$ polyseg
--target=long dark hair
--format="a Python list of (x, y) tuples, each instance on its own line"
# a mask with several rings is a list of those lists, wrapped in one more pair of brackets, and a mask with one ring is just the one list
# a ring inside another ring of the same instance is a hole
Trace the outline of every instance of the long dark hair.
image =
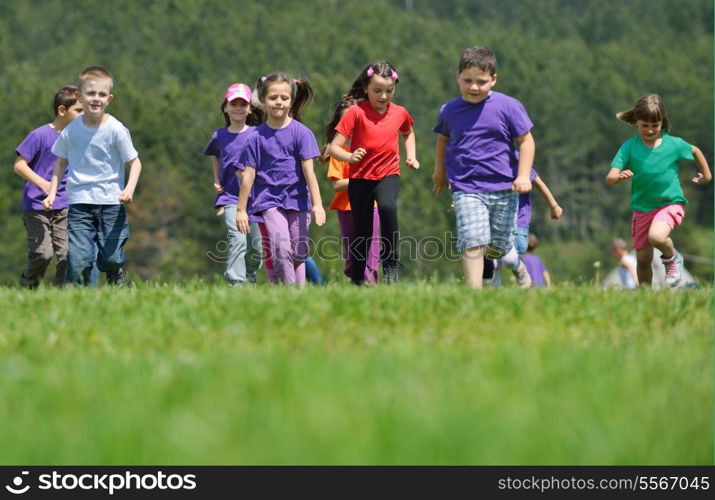
[(301, 112), (313, 101), (313, 91), (308, 81), (304, 79), (296, 79), (284, 72), (278, 71), (262, 77), (257, 81), (257, 92), (259, 101), (263, 104), (269, 86), (274, 83), (288, 83), (291, 87), (292, 104), (289, 113), (292, 118), (302, 122)]
[[(249, 114), (246, 119), (246, 124), (250, 126), (257, 126), (265, 121), (265, 113), (261, 107), (255, 103), (253, 101), (250, 105), (251, 112)], [(231, 125), (230, 116), (224, 111), (225, 107), (228, 103), (226, 99), (224, 100), (219, 108), (224, 118), (224, 121), (227, 128)]]
[(334, 138), (336, 134), (335, 128), (338, 124), (343, 114), (348, 108), (357, 103), (357, 100), (351, 97), (348, 97), (336, 103), (332, 118), (326, 126), (324, 131), (325, 141), (319, 161), (326, 163), (329, 161), (328, 147)]
[(351, 89), (342, 97), (345, 99), (353, 98), (358, 100), (368, 98), (364, 89), (368, 84), (371, 78), (375, 75), (391, 79), (397, 84), (399, 81), (398, 73), (393, 65), (386, 60), (373, 62), (364, 68), (352, 85)]

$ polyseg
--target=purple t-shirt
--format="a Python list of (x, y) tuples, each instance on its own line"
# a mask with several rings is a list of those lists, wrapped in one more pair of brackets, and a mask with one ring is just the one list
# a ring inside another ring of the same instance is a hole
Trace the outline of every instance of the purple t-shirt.
[(219, 158), (220, 172), (220, 181), (225, 191), (217, 195), (214, 205), (216, 207), (237, 203), (240, 186), (236, 173), (238, 169), (243, 170), (244, 166), (240, 161), (240, 157), (246, 144), (251, 131), (256, 129), (250, 125), (247, 129), (239, 133), (232, 133), (226, 128), (217, 129), (213, 134), (208, 144), (205, 149), (204, 154), (208, 156), (214, 156)]
[[(52, 147), (60, 134), (47, 123), (29, 133), (25, 139), (17, 146), (16, 153), (21, 156), (27, 161), (30, 168), (41, 177), (50, 181), (58, 157), (52, 153)], [(23, 192), (22, 211), (45, 211), (42, 202), (47, 196), (41, 189), (34, 184), (26, 181)], [(68, 207), (68, 203), (65, 189), (67, 178), (67, 169), (61, 180), (53, 206), (53, 210), (61, 210)]]
[(240, 160), (243, 165), (255, 167), (256, 174), (251, 194), (252, 206), (247, 210), (252, 214), (258, 214), (270, 208), (278, 207), (289, 210), (308, 211), (312, 208), (307, 186), (300, 162), (320, 156), (320, 152), (313, 132), (294, 118), (287, 126), (281, 129), (273, 129), (265, 123), (261, 124), (249, 138)]
[(546, 269), (543, 263), (539, 257), (532, 253), (528, 252), (522, 256), (524, 263), (531, 279), (532, 285), (543, 287), (545, 285), (544, 276), (543, 276)]
[(445, 103), (440, 110), (437, 123), (433, 131), (449, 138), (445, 153), (445, 166), (447, 178), (453, 192), (479, 193), (510, 190), (518, 171), (517, 149), (514, 144), (515, 138), (529, 132), (533, 125), (523, 105), (516, 99), (499, 92), (492, 91), (488, 97), (479, 103), (473, 104), (466, 101), (461, 97)]
[[(529, 227), (532, 215), (531, 192), (527, 193), (521, 193), (519, 196), (519, 200), (517, 216), (517, 227)], [(533, 182), (538, 175), (535, 169), (532, 167), (529, 180)]]

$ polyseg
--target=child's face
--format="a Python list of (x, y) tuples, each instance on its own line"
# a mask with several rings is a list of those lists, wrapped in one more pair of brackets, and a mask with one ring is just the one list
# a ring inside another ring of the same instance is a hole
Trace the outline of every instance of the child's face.
[(94, 118), (101, 118), (109, 104), (113, 99), (111, 92), (111, 81), (108, 79), (95, 79), (84, 81), (80, 92), (80, 99), (85, 115)]
[(79, 99), (74, 104), (68, 107), (60, 106), (58, 109), (58, 116), (63, 123), (67, 124), (71, 122), (83, 113), (83, 107)]
[(377, 111), (381, 113), (386, 111), (390, 103), (395, 91), (395, 83), (392, 79), (376, 75), (373, 75), (364, 89), (368, 97), (368, 100), (371, 106)]
[(636, 126), (640, 136), (642, 140), (645, 144), (653, 144), (660, 137), (662, 125), (662, 122), (650, 122), (642, 120), (636, 120)]
[(277, 82), (269, 85), (265, 93), (264, 103), (268, 117), (274, 120), (283, 120), (288, 117), (292, 101), (291, 85), (287, 82)]
[(475, 104), (480, 102), (486, 99), (497, 80), (497, 74), (493, 75), (477, 67), (469, 67), (460, 72), (457, 76), (457, 81), (459, 85), (461, 95), (465, 101)]
[(226, 103), (224, 107), (224, 111), (229, 117), (233, 121), (241, 122), (245, 122), (245, 121), (251, 110), (250, 104), (242, 99), (234, 99), (233, 101)]

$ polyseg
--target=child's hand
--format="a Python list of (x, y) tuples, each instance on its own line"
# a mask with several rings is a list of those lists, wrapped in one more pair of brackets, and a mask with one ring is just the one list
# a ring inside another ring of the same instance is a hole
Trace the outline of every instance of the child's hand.
[(621, 170), (619, 174), (618, 175), (618, 180), (621, 181), (625, 180), (632, 177), (634, 173), (630, 170), (626, 169), (625, 170)]
[(133, 191), (130, 191), (125, 189), (125, 190), (120, 193), (118, 197), (119, 202), (124, 204), (128, 204), (132, 203), (133, 199)]
[(454, 203), (451, 203), (448, 209), (449, 214), (450, 213), (452, 213), (456, 212), (456, 207)]
[(697, 176), (692, 179), (692, 182), (699, 185), (703, 185), (708, 183), (713, 179), (710, 177), (708, 178), (704, 177), (702, 173), (698, 173)]
[(240, 232), (244, 234), (248, 234), (250, 230), (248, 216), (247, 211), (239, 209), (237, 212), (236, 221), (237, 227)]
[(512, 191), (520, 193), (526, 193), (530, 192), (532, 188), (532, 184), (529, 177), (521, 177), (517, 176), (512, 186)]
[(433, 191), (435, 195), (439, 195), (444, 188), (448, 188), (449, 186), (446, 176), (445, 171), (439, 171), (435, 170), (433, 173), (432, 178), (434, 186), (433, 187)]
[(415, 169), (413, 170), (418, 170), (420, 167), (419, 161), (415, 158), (407, 158), (406, 161), (406, 165), (410, 168)]
[(563, 208), (558, 205), (556, 205), (550, 208), (550, 215), (552, 220), (557, 220), (561, 217), (563, 213)]
[(217, 194), (221, 194), (225, 191), (224, 190), (223, 186), (219, 183), (214, 182), (213, 187), (214, 185), (214, 188), (217, 193)]
[(45, 195), (49, 195), (50, 190), (51, 182), (43, 179), (41, 183), (37, 185), (42, 191)]
[(225, 210), (224, 206), (219, 206), (216, 210), (216, 216), (219, 217), (223, 216), (225, 212)]
[(45, 211), (47, 211), (51, 210), (53, 205), (54, 199), (54, 197), (49, 196), (42, 201), (43, 208), (44, 206)]
[(317, 206), (313, 206), (312, 211), (313, 216), (316, 224), (319, 226), (325, 225), (324, 224), (326, 220), (326, 215), (324, 210), (322, 206), (318, 205)]
[(359, 148), (354, 151), (353, 151), (349, 160), (349, 163), (355, 163), (360, 161), (366, 154), (366, 149), (362, 148)]

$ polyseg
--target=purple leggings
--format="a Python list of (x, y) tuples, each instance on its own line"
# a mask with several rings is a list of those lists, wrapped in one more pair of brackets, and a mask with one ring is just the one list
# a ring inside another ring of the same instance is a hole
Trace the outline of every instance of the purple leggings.
[(305, 261), (308, 257), (309, 247), (309, 239), (308, 230), (310, 222), (310, 213), (306, 211), (294, 211), (276, 207), (265, 210), (262, 214), (269, 241), (274, 274), (277, 282), (285, 284), (297, 284), (301, 287), (305, 285)]

